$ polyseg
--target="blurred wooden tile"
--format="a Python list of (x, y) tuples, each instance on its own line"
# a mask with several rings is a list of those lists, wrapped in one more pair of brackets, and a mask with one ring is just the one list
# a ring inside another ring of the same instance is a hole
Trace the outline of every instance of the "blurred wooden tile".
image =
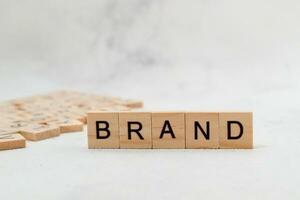
[(21, 135), (16, 133), (9, 133), (5, 134), (5, 132), (1, 132), (0, 130), (0, 150), (8, 150), (12, 149), (25, 148), (26, 144), (25, 138)]
[(60, 120), (56, 120), (48, 122), (47, 124), (54, 125), (58, 126), (60, 129), (60, 133), (64, 133), (75, 132), (82, 131), (83, 129), (83, 123), (77, 120), (67, 119), (58, 119)]
[(114, 112), (121, 111), (130, 111), (131, 109), (131, 108), (121, 105), (112, 105), (108, 107), (107, 106), (107, 110), (112, 111), (116, 111)]
[(122, 104), (127, 107), (132, 108), (139, 108), (143, 107), (143, 102), (142, 101), (132, 100), (125, 100), (127, 101), (123, 101)]
[(22, 128), (27, 127), (30, 123), (28, 121), (22, 120), (18, 120), (10, 122), (10, 126), (9, 127), (10, 129), (19, 130)]
[[(48, 125), (48, 121), (56, 121), (62, 118), (68, 119), (68, 123), (61, 124), (59, 128), (61, 132), (73, 132), (82, 130), (83, 125), (75, 120), (78, 120), (83, 123), (87, 122), (86, 112), (92, 109), (100, 109), (110, 111), (131, 110), (133, 106), (139, 106), (138, 103), (133, 100), (128, 102), (125, 100), (118, 98), (85, 93), (73, 91), (59, 91), (57, 92), (53, 92), (46, 94), (39, 95), (2, 102), (0, 102), (0, 116), (1, 126), (17, 132), (22, 130), (22, 134), (31, 140), (39, 140), (58, 135), (56, 131), (58, 127), (51, 131), (41, 127), (37, 128), (35, 124)], [(42, 130), (31, 130), (33, 129), (44, 129)]]
[(189, 112), (185, 114), (186, 122), (186, 148), (192, 149), (203, 148), (218, 148), (219, 146), (219, 130), (218, 126), (219, 122), (219, 113), (213, 113)]
[(185, 114), (180, 112), (155, 112), (153, 113), (152, 114), (152, 134), (153, 148), (185, 148)]
[(61, 118), (77, 120), (85, 124), (87, 121), (87, 117), (85, 116), (72, 113), (62, 113), (58, 116)]
[(30, 125), (21, 129), (20, 132), (27, 140), (36, 141), (37, 141), (50, 138), (55, 137), (60, 135), (60, 129), (58, 126), (46, 125), (37, 124), (35, 125)]
[(243, 112), (245, 113), (219, 113), (219, 134), (220, 148), (226, 148), (249, 149), (253, 148), (253, 130), (252, 113), (248, 112)]
[(151, 113), (143, 112), (120, 112), (119, 115), (119, 124), (120, 144), (120, 148), (152, 148), (151, 126)]
[(120, 148), (119, 129), (119, 114), (116, 112), (89, 112), (88, 115), (88, 146), (90, 149), (107, 148)]
[(52, 119), (55, 119), (55, 117), (52, 117), (48, 115), (39, 115), (41, 116), (36, 115), (32, 115), (32, 117), (28, 119), (28, 123), (33, 124), (43, 123)]

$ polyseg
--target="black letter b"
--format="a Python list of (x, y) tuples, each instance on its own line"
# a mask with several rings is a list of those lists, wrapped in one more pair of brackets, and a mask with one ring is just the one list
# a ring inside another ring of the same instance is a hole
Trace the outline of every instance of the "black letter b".
[[(109, 123), (106, 121), (96, 121), (96, 138), (99, 139), (108, 139), (106, 138), (110, 137), (110, 132), (108, 128), (109, 128)], [(105, 131), (107, 134), (103, 136), (100, 135), (100, 131)], [(104, 128), (100, 128), (100, 124), (104, 124), (105, 126)]]

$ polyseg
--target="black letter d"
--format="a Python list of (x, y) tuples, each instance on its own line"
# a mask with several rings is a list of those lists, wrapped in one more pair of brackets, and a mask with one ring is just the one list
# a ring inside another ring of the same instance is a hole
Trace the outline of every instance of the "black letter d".
[[(227, 129), (228, 139), (234, 140), (232, 139), (238, 139), (242, 137), (243, 133), (243, 125), (238, 121), (228, 121), (227, 124)], [(240, 130), (239, 134), (236, 136), (232, 136), (231, 129), (232, 131), (231, 126), (233, 124), (237, 124), (239, 126)]]

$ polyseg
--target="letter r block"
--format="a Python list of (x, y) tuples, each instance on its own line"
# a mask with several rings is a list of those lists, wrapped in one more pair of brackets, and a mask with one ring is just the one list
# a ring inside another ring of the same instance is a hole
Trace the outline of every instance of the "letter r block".
[(248, 112), (242, 112), (240, 113), (219, 113), (219, 138), (220, 148), (252, 149), (253, 147), (253, 126), (252, 113)]
[(120, 148), (138, 148), (147, 149), (152, 148), (151, 124), (151, 113), (143, 112), (120, 112), (119, 115), (119, 120), (120, 142)]
[[(119, 138), (119, 116), (118, 112), (102, 112), (98, 111), (100, 112), (89, 112), (87, 116), (88, 124), (88, 145), (89, 149), (105, 149), (118, 148), (120, 147)], [(103, 129), (107, 128), (109, 132), (109, 133)], [(97, 135), (97, 131), (98, 129), (98, 133)], [(107, 138), (105, 137), (108, 136)]]
[(219, 146), (219, 113), (215, 113), (211, 112), (210, 113), (192, 112), (187, 112), (186, 115), (186, 148), (188, 149), (209, 148), (218, 148)]

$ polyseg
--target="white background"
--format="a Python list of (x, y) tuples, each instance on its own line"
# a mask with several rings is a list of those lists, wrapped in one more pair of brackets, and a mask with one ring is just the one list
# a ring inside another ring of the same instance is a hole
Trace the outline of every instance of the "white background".
[(184, 1), (176, 0), (103, 0), (99, 1), (55, 0), (42, 1), (36, 0), (0, 0), (0, 99), (3, 100), (46, 92), (57, 89), (72, 89), (96, 93), (144, 100), (146, 108), (157, 110), (254, 111), (254, 138), (255, 148), (251, 150), (87, 150), (86, 132), (69, 134), (39, 142), (29, 142), (26, 149), (0, 152), (0, 199), (221, 199), (300, 199), (299, 183), (300, 127), (299, 123), (300, 105), (300, 66), (300, 2), (291, 0), (242, 1), (238, 0), (221, 1), (195, 0)]

